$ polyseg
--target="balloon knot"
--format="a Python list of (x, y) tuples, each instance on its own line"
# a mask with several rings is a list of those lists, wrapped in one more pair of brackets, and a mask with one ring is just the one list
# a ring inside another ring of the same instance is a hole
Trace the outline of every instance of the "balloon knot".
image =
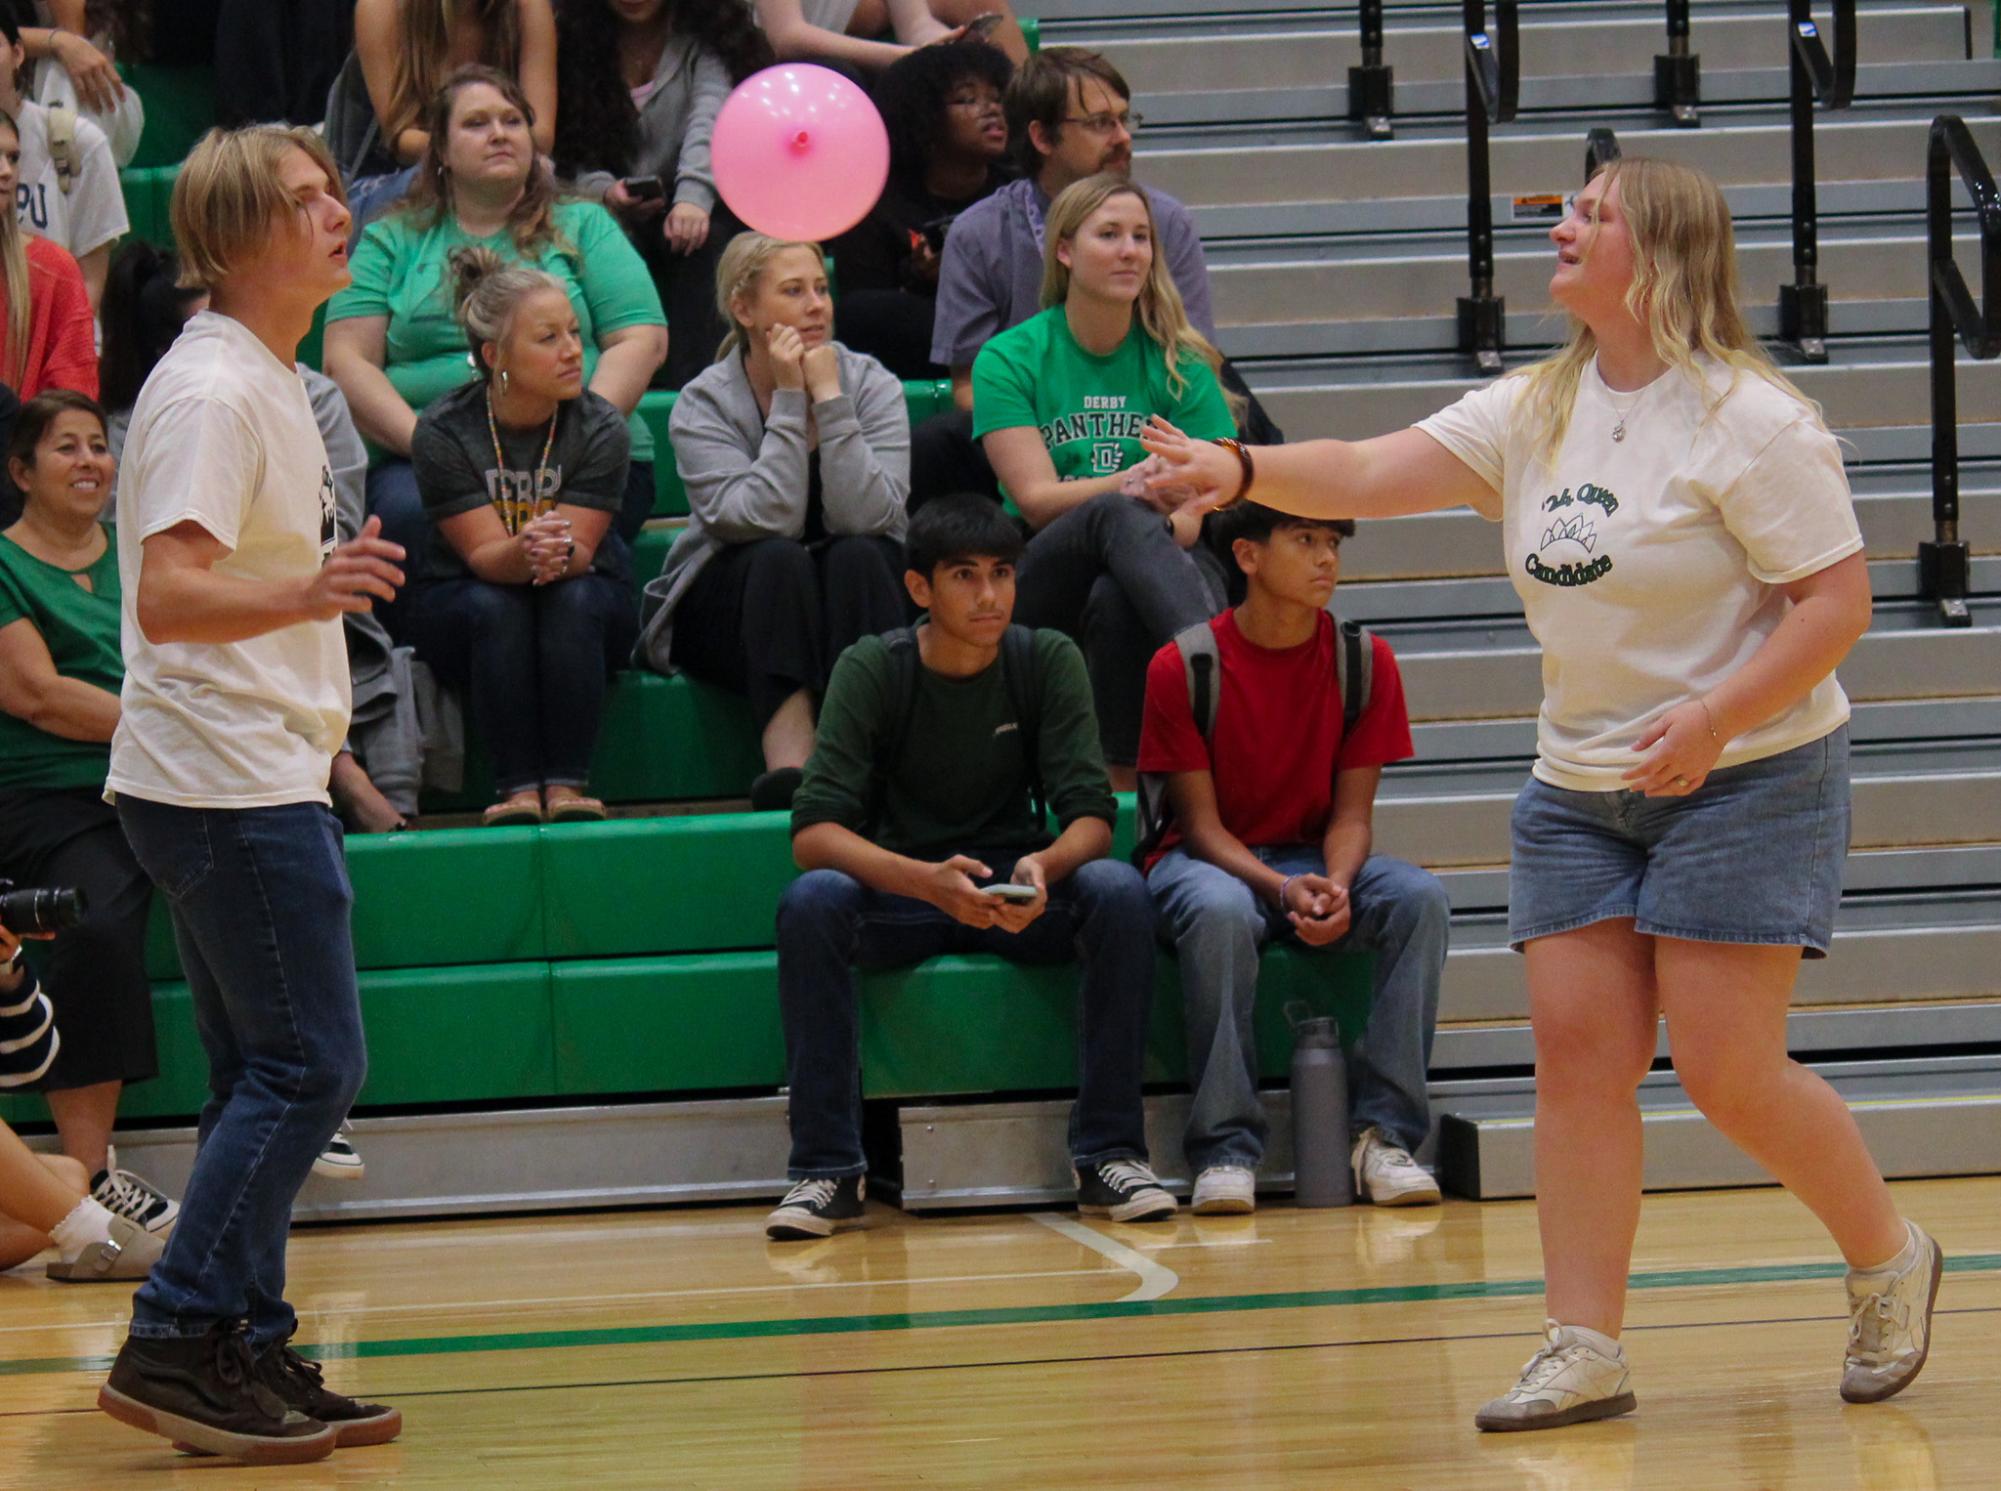
[(803, 153), (810, 147), (810, 135), (808, 131), (802, 129), (795, 134), (791, 141), (791, 147), (795, 153)]

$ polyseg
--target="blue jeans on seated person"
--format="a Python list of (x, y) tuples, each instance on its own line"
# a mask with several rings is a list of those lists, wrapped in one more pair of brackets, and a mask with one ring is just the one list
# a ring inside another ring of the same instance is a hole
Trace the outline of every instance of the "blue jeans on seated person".
[(495, 584), (472, 577), (421, 582), (412, 588), (408, 625), (415, 648), (446, 686), (466, 691), (473, 725), (488, 751), (498, 800), (542, 786), (585, 788), (602, 720), (610, 675), (627, 660), (637, 632), (636, 604), (628, 581), (593, 572), (544, 586)]
[(361, 1088), (367, 1064), (350, 929), (351, 893), (338, 819), (318, 802), (229, 810), (185, 808), (125, 796), (118, 798), (119, 819), (138, 861), (166, 900), (200, 1038), (210, 1063), (209, 1097), (199, 1118), (197, 1157), (167, 1249), (134, 1299), (131, 1334), (144, 1338), (194, 1338), (218, 1322), (247, 1318), (252, 1342), (259, 1349), (287, 1337), (297, 1320), (284, 1298), (286, 1247), (294, 1199)]
[[(1147, 880), (1160, 914), (1161, 937), (1177, 951), (1183, 989), (1189, 1073), (1194, 1094), (1184, 1143), (1191, 1170), (1226, 1164), (1255, 1169), (1263, 1156), (1267, 1125), (1260, 1100), (1253, 1017), (1261, 947), (1273, 938), (1299, 939), (1289, 921), (1234, 874), (1175, 848), (1156, 863)], [(1389, 856), (1371, 855), (1350, 885), (1351, 930), (1324, 950), (1374, 953), (1372, 998), (1365, 1032), (1347, 1054), (1352, 1134), (1374, 1125), (1393, 1143), (1414, 1151), (1430, 1131), (1427, 1074), (1448, 941), (1449, 902), (1442, 884), (1427, 871)], [(1286, 875), (1325, 872), (1319, 846), (1282, 846), (1253, 849), (1259, 860)]]
[[(381, 519), (381, 537), (406, 549), (406, 573), (415, 579), (414, 567), (430, 541), (432, 525), (425, 511), (411, 461), (391, 456), (372, 466), (366, 477), (365, 507), (368, 514)], [(612, 529), (629, 546), (651, 515), (654, 498), (654, 463), (637, 461), (630, 463), (622, 506)], [(408, 644), (411, 586), (407, 584), (394, 601), (375, 603), (374, 612), (394, 642)]]
[[(866, 1173), (861, 1134), (860, 1015), (855, 969), (896, 969), (942, 954), (992, 953), (1023, 964), (1081, 963), (1078, 1033), (1080, 1084), (1070, 1123), (1069, 1147), (1076, 1165), (1146, 1156), (1141, 1085), (1154, 970), (1154, 911), (1138, 872), (1122, 861), (1090, 861), (1051, 890), (1044, 913), (1020, 933), (967, 927), (927, 902), (874, 891), (842, 872), (823, 869), (802, 874), (783, 895), (777, 913), (779, 992), (788, 1053), (791, 1179), (843, 1177)], [(967, 850), (1001, 876), (1008, 874), (1019, 854)], [(969, 1032), (987, 1023), (968, 1003)]]

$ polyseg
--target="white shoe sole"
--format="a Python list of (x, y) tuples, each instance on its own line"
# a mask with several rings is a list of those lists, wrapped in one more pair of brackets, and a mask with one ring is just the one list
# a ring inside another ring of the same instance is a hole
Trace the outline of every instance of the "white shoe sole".
[(121, 1423), (216, 1455), (248, 1464), (268, 1465), (306, 1463), (327, 1458), (336, 1446), (337, 1433), (324, 1425), (317, 1434), (283, 1438), (232, 1433), (142, 1404), (105, 1385), (100, 1388), (97, 1401), (100, 1409)]
[(1937, 1295), (1942, 1278), (1943, 1253), (1937, 1243), (1926, 1234), (1921, 1234), (1932, 1252), (1931, 1276), (1925, 1312), (1926, 1325), (1924, 1350), (1905, 1375), (1888, 1383), (1873, 1384), (1866, 1389), (1852, 1389), (1844, 1382), (1840, 1393), (1844, 1401), (1858, 1404), (1880, 1402), (1898, 1394), (1915, 1380), (1928, 1360), (1932, 1338), (1931, 1325)]
[(1110, 1206), (1078, 1204), (1079, 1213), (1084, 1216), (1103, 1217), (1115, 1222), (1126, 1223), (1137, 1223), (1167, 1220), (1174, 1215), (1178, 1207), (1170, 1195), (1159, 1199), (1141, 1199)]
[(1191, 1212), (1196, 1215), (1241, 1215), (1254, 1213), (1256, 1200), (1250, 1196), (1225, 1195), (1200, 1198), (1191, 1203)]
[(1483, 1408), (1475, 1417), (1476, 1427), (1485, 1432), (1518, 1432), (1560, 1428), (1579, 1423), (1620, 1416), (1633, 1411), (1637, 1405), (1635, 1395), (1629, 1391), (1612, 1397), (1581, 1402), (1559, 1412), (1539, 1416), (1517, 1417), (1494, 1414)]
[(1415, 1187), (1381, 1194), (1365, 1190), (1360, 1193), (1370, 1204), (1381, 1207), (1405, 1207), (1441, 1204), (1443, 1194), (1435, 1183), (1427, 1187)]
[(856, 1228), (862, 1225), (862, 1217), (832, 1219), (797, 1210), (781, 1210), (768, 1216), (765, 1229), (767, 1238), (774, 1241), (804, 1241), (828, 1237), (839, 1231)]

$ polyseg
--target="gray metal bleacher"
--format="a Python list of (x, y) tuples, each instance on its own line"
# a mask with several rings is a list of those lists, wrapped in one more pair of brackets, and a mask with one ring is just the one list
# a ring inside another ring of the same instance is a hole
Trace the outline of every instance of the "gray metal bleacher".
[[(1831, 296), (1827, 364), (1787, 368), (1845, 438), (1877, 603), (1874, 627), (1841, 670), (1855, 706), (1855, 835), (1834, 956), (1805, 968), (1790, 1022), (1791, 1046), (1844, 1090), (1891, 1175), (2001, 1171), (2001, 364), (1958, 361), (1962, 534), (1972, 542), (1972, 627), (1943, 628), (1919, 584), (1917, 545), (1932, 534), (1924, 164), (1931, 119), (1958, 113), (1990, 160), (2001, 159), (1991, 8), (1918, 0), (1861, 0), (1854, 106), (1816, 118), (1820, 275)], [(1395, 71), (1394, 139), (1372, 141), (1348, 117), (1347, 68), (1361, 60), (1355, 5), (1259, 0), (1228, 10), (1191, 0), (1054, 0), (1040, 7), (1043, 43), (1098, 46), (1126, 71), (1144, 116), (1135, 174), (1185, 201), (1205, 235), (1222, 345), (1292, 438), (1377, 434), (1426, 415), (1481, 381), (1460, 349), (1454, 299), (1468, 292), (1462, 7), (1387, 0), (1384, 59)], [(1381, 629), (1403, 662), (1420, 756), (1384, 777), (1377, 844), (1439, 870), (1454, 899), (1454, 936), (1433, 1073), (1447, 1183), (1477, 1197), (1530, 1194), (1533, 1078), (1521, 961), (1505, 949), (1507, 811), (1533, 750), (1539, 666), (1489, 524), (1464, 511), (1369, 524), (1346, 549), (1338, 609)], [(1699, 164), (1722, 182), (1738, 221), (1740, 279), (1755, 330), (1776, 335), (1778, 286), (1793, 277), (1786, 4), (1694, 0), (1690, 44), (1701, 59), (1700, 128), (1679, 127), (1655, 105), (1653, 57), (1664, 49), (1664, 6), (1635, 0), (1577, 0), (1521, 6), (1519, 115), (1491, 134), (1496, 293), (1505, 296), (1509, 366), (1561, 339), (1548, 299), (1546, 222), (1512, 220), (1515, 197), (1566, 192), (1581, 184), (1586, 130), (1609, 125), (1627, 154), (1657, 153)], [(1644, 1090), (1652, 1188), (1741, 1183), (1758, 1177), (1696, 1114), (1664, 1068)], [(1976, 285), (1974, 236), (1963, 222), (1955, 257)]]

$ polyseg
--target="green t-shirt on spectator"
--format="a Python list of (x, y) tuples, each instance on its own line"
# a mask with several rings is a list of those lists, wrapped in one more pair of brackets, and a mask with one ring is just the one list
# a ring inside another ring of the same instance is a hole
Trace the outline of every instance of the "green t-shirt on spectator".
[[(428, 226), (425, 214), (393, 211), (365, 229), (350, 261), (352, 283), (330, 301), (326, 320), (387, 316), (385, 372), (398, 393), (420, 415), (435, 398), (474, 379), (466, 336), (455, 319), (448, 259), (453, 250), (478, 243), (513, 261), (521, 257), (508, 230), (477, 239), (465, 233), (449, 212)], [(531, 262), (564, 284), (579, 320), (586, 383), (595, 374), (600, 336), (635, 326), (666, 324), (659, 296), (642, 259), (609, 213), (595, 202), (561, 202), (553, 211), (558, 236)], [(655, 453), (651, 432), (635, 413), (628, 421), (634, 461), (650, 461)]]
[(1235, 434), (1235, 425), (1213, 371), (1202, 360), (1184, 352), (1181, 357), (1182, 387), (1178, 396), (1169, 389), (1167, 356), (1136, 319), (1127, 337), (1114, 351), (1101, 357), (1081, 348), (1070, 331), (1064, 306), (1057, 305), (988, 340), (973, 363), (974, 438), (1007, 428), (1034, 427), (1039, 431), (1060, 480), (1080, 480), (1113, 475), (1145, 459), (1137, 437), (1151, 415), (1163, 415), (1193, 438), (1208, 439)]
[[(104, 554), (84, 570), (72, 572), (35, 557), (10, 538), (0, 534), (0, 628), (25, 619), (40, 633), (58, 673), (119, 695), (124, 675), (120, 638), (121, 594), (115, 544), (107, 542)], [(109, 742), (71, 741), (0, 710), (0, 790), (102, 788), (108, 772)], [(77, 574), (88, 580), (89, 588), (78, 582)]]

